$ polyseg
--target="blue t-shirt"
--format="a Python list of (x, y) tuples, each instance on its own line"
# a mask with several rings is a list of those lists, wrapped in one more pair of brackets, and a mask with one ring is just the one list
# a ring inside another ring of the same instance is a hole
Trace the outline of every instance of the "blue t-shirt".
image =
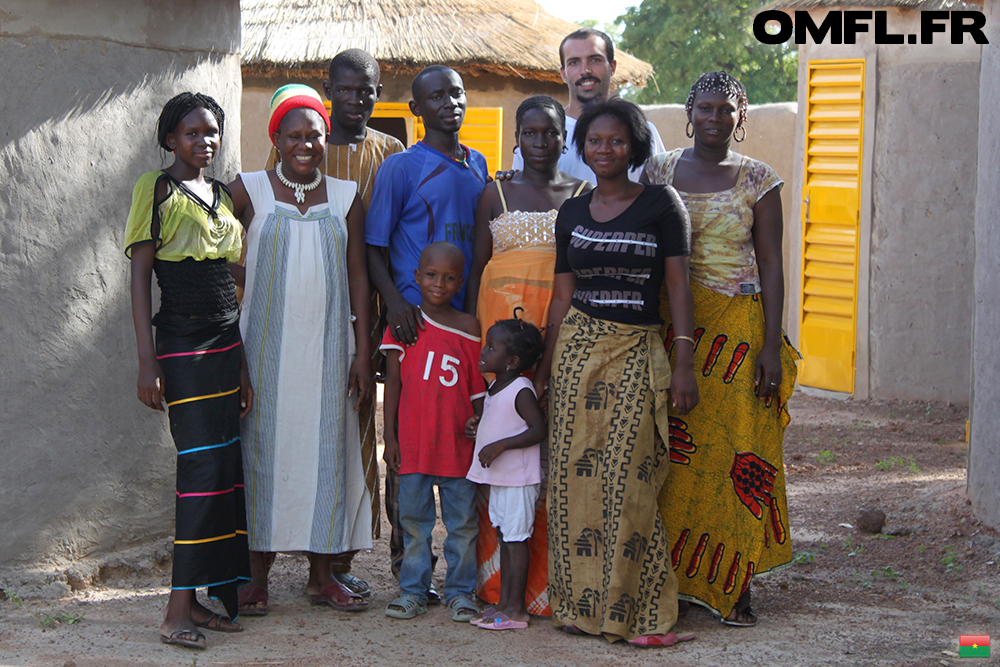
[[(366, 242), (372, 246), (388, 247), (394, 282), (403, 297), (411, 304), (420, 305), (422, 296), (414, 279), (421, 251), (432, 242), (448, 241), (460, 248), (466, 259), (462, 278), (468, 279), (472, 254), (475, 211), (480, 194), (489, 178), (485, 156), (477, 151), (466, 148), (468, 156), (464, 164), (422, 143), (418, 142), (403, 152), (389, 156), (377, 171), (371, 203), (366, 217)], [(464, 308), (465, 285), (452, 300), (452, 305), (459, 310)]]

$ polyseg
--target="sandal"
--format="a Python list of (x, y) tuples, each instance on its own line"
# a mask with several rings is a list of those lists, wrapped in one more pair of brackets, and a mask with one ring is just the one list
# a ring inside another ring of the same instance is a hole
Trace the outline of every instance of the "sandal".
[(457, 622), (467, 623), (480, 613), (478, 607), (467, 597), (460, 595), (452, 599), (448, 602), (449, 612), (452, 620)]
[(672, 646), (678, 643), (692, 640), (696, 638), (696, 635), (692, 633), (683, 635), (678, 635), (672, 632), (665, 634), (659, 634), (641, 635), (627, 641), (631, 645), (644, 648), (667, 647)]
[(473, 625), (478, 625), (480, 622), (489, 621), (499, 612), (493, 605), (488, 606), (470, 620), (469, 623)]
[(587, 633), (576, 626), (572, 624), (567, 624), (557, 628), (565, 633), (571, 635), (580, 636), (587, 635)]
[(420, 615), (427, 613), (427, 608), (417, 597), (410, 595), (402, 595), (387, 606), (384, 613), (387, 617), (404, 620), (408, 620)]
[(188, 648), (199, 649), (203, 650), (207, 648), (206, 638), (202, 633), (190, 630), (177, 630), (168, 635), (160, 634), (160, 639), (164, 644), (180, 646)]
[(519, 630), (528, 628), (529, 624), (527, 622), (519, 621), (510, 618), (501, 612), (499, 612), (490, 619), (485, 619), (480, 622), (478, 627), (482, 629), (495, 631), (514, 630)]
[(354, 593), (365, 598), (371, 597), (372, 591), (368, 582), (347, 572), (333, 572), (334, 578)]
[(369, 601), (353, 592), (339, 581), (335, 581), (317, 594), (310, 594), (311, 604), (315, 606), (327, 606), (337, 610), (354, 612), (367, 610), (370, 605)]
[(721, 618), (722, 624), (737, 627), (754, 627), (757, 623), (758, 619), (755, 613), (749, 605), (741, 609), (734, 607), (729, 616)]
[(725, 625), (740, 627), (754, 627), (757, 623), (757, 617), (750, 606), (751, 600), (750, 590), (748, 590), (740, 596), (729, 615), (721, 618), (721, 622)]
[(269, 611), (268, 604), (268, 593), (267, 589), (259, 586), (253, 586), (248, 584), (239, 588), (238, 592), (239, 614), (242, 616), (263, 616), (267, 615)]
[(194, 625), (197, 627), (219, 632), (228, 633), (238, 633), (244, 631), (244, 627), (234, 622), (229, 618), (213, 612), (206, 621), (202, 622), (194, 621)]

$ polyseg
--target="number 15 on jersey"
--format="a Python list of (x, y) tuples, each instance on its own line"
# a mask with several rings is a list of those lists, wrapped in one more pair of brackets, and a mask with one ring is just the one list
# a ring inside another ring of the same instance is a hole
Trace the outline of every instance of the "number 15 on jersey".
[[(440, 372), (435, 374), (437, 378), (444, 387), (452, 387), (457, 383), (459, 376), (457, 368), (460, 364), (460, 360), (447, 354), (442, 354), (440, 361)], [(434, 366), (435, 351), (428, 352), (422, 379), (430, 382), (432, 373), (438, 370)]]

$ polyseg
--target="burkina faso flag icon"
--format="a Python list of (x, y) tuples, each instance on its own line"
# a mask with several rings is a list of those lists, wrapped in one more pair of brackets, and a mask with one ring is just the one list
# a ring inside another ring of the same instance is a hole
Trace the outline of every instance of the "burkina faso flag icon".
[(990, 635), (960, 635), (960, 657), (990, 657)]

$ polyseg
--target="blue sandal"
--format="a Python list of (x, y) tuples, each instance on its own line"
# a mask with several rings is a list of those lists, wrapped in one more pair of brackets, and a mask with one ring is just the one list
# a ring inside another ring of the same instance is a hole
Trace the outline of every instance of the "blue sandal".
[(387, 617), (404, 620), (412, 619), (419, 615), (427, 613), (427, 608), (419, 599), (414, 596), (408, 595), (402, 595), (388, 605), (385, 610), (385, 614)]
[(458, 622), (467, 623), (477, 616), (480, 612), (478, 608), (473, 601), (466, 597), (459, 595), (452, 599), (448, 603), (449, 611), (452, 621)]

